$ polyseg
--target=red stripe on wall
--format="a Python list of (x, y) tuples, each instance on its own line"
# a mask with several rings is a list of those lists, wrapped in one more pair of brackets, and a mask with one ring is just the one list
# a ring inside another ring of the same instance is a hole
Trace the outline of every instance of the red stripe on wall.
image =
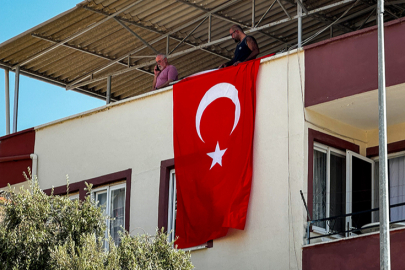
[[(304, 47), (305, 51), (305, 107), (377, 89), (377, 82), (378, 78), (377, 67), (377, 27), (372, 27), (364, 30), (354, 32), (325, 41)], [(387, 87), (405, 82), (405, 40), (405, 17), (397, 20), (389, 22), (385, 24), (386, 79)]]
[(27, 172), (27, 168), (32, 166), (32, 162), (29, 155), (34, 153), (35, 135), (35, 130), (32, 128), (1, 137), (0, 138), (0, 188), (8, 185), (6, 184), (15, 184), (26, 181), (23, 175), (23, 171)]
[[(379, 254), (379, 233), (370, 235), (321, 244), (317, 244), (312, 246), (303, 247), (302, 270), (322, 270), (326, 269), (331, 270), (339, 270), (380, 269)], [(405, 229), (402, 229), (390, 232), (391, 246), (391, 269), (395, 270), (404, 269), (405, 261), (405, 256), (403, 256), (403, 251), (405, 247)]]

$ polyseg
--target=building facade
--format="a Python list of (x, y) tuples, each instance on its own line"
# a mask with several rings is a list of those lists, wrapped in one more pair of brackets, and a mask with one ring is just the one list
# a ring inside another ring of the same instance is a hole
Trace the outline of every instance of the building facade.
[[(326, 269), (379, 269), (379, 238), (372, 225), (378, 226), (378, 213), (370, 210), (378, 206), (378, 180), (376, 176), (378, 165), (377, 33), (375, 27), (341, 36), (297, 50), (262, 59), (257, 79), (257, 98), (253, 158), (253, 176), (250, 202), (245, 230), (230, 230), (226, 236), (191, 250), (192, 263), (199, 269)], [(117, 218), (116, 224), (110, 224), (111, 229), (123, 226), (133, 234), (146, 232), (152, 235), (157, 227), (171, 227), (175, 213), (175, 187), (173, 183), (175, 172), (173, 149), (172, 86), (164, 89), (114, 103), (12, 135), (0, 138), (0, 189), (8, 184), (21, 185), (25, 179), (18, 176), (32, 162), (38, 165), (36, 170), (41, 188), (47, 191), (54, 187), (57, 194), (66, 194), (66, 175), (69, 175), (71, 195), (82, 199), (86, 195), (84, 182), (93, 183), (96, 199), (107, 201), (108, 214)], [(405, 31), (403, 19), (386, 24), (386, 54), (389, 159), (390, 173), (390, 205), (405, 203), (405, 176), (402, 167), (405, 161), (405, 109), (402, 104), (405, 97), (405, 49), (401, 46)], [(404, 262), (400, 253), (405, 242), (405, 231), (401, 226), (403, 205), (391, 209), (390, 219), (394, 223), (391, 234), (391, 249), (392, 269), (400, 269)]]

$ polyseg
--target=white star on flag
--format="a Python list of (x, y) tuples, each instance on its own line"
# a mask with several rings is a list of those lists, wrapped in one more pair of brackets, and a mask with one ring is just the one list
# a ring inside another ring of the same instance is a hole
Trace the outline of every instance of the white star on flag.
[(210, 169), (216, 164), (218, 163), (221, 167), (222, 165), (222, 158), (224, 154), (227, 149), (221, 150), (220, 151), (219, 143), (218, 141), (216, 147), (215, 152), (207, 153), (207, 155), (211, 157), (213, 159), (212, 162)]

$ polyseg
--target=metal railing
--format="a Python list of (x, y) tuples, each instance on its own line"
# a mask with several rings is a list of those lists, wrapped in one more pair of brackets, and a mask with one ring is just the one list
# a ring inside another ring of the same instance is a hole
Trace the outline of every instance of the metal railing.
[[(335, 225), (337, 224), (336, 220), (342, 219), (346, 220), (346, 217), (351, 217), (369, 213), (379, 211), (379, 208), (372, 208), (372, 209), (361, 211), (325, 218), (315, 220), (311, 220), (310, 221), (308, 217), (306, 232), (307, 230), (307, 244), (310, 244), (311, 239), (315, 239), (324, 237), (328, 237), (336, 235), (340, 235), (344, 234), (345, 236), (349, 233), (363, 233), (360, 231), (367, 229), (376, 228), (380, 226), (379, 224), (372, 225), (365, 228), (347, 228), (347, 224), (344, 226), (345, 230), (336, 230)], [(310, 232), (311, 234), (311, 228), (315, 223), (326, 222), (326, 225), (331, 228), (330, 232), (323, 234), (311, 237)], [(405, 206), (405, 202), (402, 203), (390, 205), (390, 209), (401, 206)], [(392, 224), (398, 223), (405, 222), (405, 219), (401, 220), (397, 220), (389, 223)], [(334, 225), (331, 225), (334, 220)]]

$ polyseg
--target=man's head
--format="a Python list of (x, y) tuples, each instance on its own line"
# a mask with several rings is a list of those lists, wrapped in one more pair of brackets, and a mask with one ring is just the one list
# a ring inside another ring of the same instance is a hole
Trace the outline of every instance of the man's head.
[(158, 54), (156, 57), (156, 62), (160, 70), (163, 70), (168, 65), (168, 61), (166, 57), (166, 55), (162, 54)]
[(241, 41), (245, 36), (245, 35), (242, 29), (239, 25), (234, 25), (230, 28), (229, 32), (232, 38), (237, 43)]

